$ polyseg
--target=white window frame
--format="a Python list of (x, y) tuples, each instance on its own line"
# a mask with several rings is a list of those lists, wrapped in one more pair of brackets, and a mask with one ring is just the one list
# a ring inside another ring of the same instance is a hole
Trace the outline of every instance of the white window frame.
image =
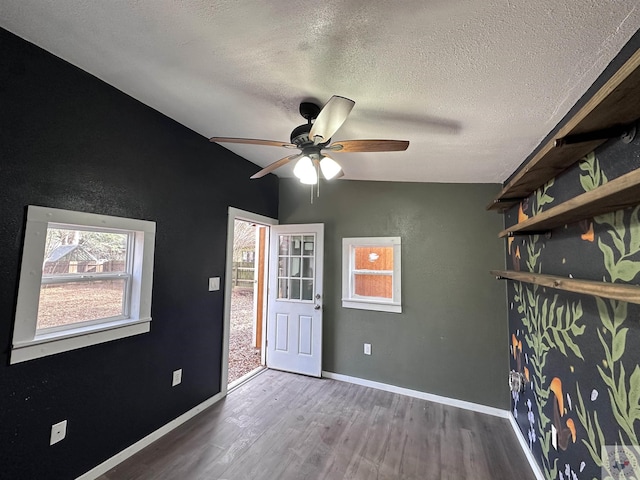
[[(401, 294), (401, 237), (357, 237), (355, 238), (343, 238), (342, 243), (342, 307), (347, 308), (370, 310), (394, 313), (402, 313)], [(393, 290), (392, 299), (356, 295), (354, 287), (354, 274), (359, 273), (378, 274), (383, 273), (388, 276), (389, 271), (355, 271), (355, 257), (354, 253), (356, 247), (393, 247), (393, 269), (392, 274)]]
[[(150, 331), (154, 248), (155, 244), (155, 222), (35, 206), (28, 206), (27, 217), (10, 362), (12, 364), (148, 332)], [(87, 281), (105, 278), (126, 278), (130, 286), (123, 315), (51, 328), (37, 330), (37, 319), (47, 232), (48, 226), (93, 231), (104, 231), (129, 234), (129, 265), (127, 274), (105, 274), (85, 275)]]

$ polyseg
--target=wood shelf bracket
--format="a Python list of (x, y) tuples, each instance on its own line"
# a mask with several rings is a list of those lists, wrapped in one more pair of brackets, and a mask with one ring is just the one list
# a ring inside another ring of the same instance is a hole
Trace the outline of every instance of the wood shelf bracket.
[(629, 143), (635, 138), (636, 130), (635, 123), (627, 125), (617, 125), (610, 128), (570, 135), (555, 139), (554, 143), (554, 147), (558, 148), (567, 145), (571, 145), (590, 142), (600, 140), (607, 140), (618, 137), (627, 143)]
[(506, 236), (508, 237), (525, 236), (539, 235), (543, 236), (547, 239), (550, 239), (552, 235), (552, 230), (528, 231), (524, 230), (526, 231), (509, 231)]

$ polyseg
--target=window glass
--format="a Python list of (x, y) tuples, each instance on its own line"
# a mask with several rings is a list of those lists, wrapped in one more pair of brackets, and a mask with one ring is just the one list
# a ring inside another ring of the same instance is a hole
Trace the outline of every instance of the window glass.
[(300, 301), (312, 301), (314, 293), (315, 239), (315, 235), (279, 235), (278, 282), (278, 299)]
[(124, 311), (126, 284), (125, 278), (114, 280), (101, 280), (85, 282), (72, 282), (57, 284), (42, 285), (40, 292), (37, 320), (37, 330), (74, 324), (82, 322), (113, 317), (124, 316)]
[(356, 246), (354, 249), (355, 251), (355, 270), (393, 270), (393, 247)]
[(47, 230), (45, 249), (45, 260), (43, 264), (43, 275), (55, 275), (72, 273), (99, 272), (126, 272), (125, 262), (127, 257), (128, 234), (124, 233), (94, 231), (75, 229), (67, 229), (51, 226)]
[(391, 299), (393, 298), (393, 275), (379, 275), (357, 274), (354, 275), (355, 285), (355, 293), (357, 296), (370, 297), (377, 297)]
[(342, 303), (343, 307), (398, 313), (402, 313), (401, 294), (401, 237), (362, 237), (360, 238), (343, 238), (343, 248)]
[(302, 280), (302, 300), (313, 300), (313, 280)]
[(128, 317), (127, 304), (130, 273), (128, 267), (129, 233), (111, 232), (83, 229), (72, 229), (49, 224), (47, 231), (38, 308), (36, 330), (62, 327), (83, 322), (116, 317), (124, 318)]

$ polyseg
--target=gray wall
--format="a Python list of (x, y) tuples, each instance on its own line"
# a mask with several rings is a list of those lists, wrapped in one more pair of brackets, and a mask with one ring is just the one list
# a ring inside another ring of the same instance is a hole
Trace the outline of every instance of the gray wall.
[[(485, 211), (485, 206), (501, 187), (496, 184), (429, 184), (351, 181), (343, 180), (321, 185), (321, 196), (310, 205), (309, 189), (293, 179), (280, 179), (279, 219), (282, 224), (320, 222), (325, 224), (324, 329), (323, 370), (505, 409), (510, 408), (507, 381), (508, 363), (505, 284), (492, 278), (487, 271), (504, 266), (504, 245), (496, 236), (502, 226), (502, 216)], [(402, 314), (385, 313), (341, 308), (341, 238), (359, 236), (402, 236)], [(372, 343), (372, 356), (363, 355), (364, 342)]]

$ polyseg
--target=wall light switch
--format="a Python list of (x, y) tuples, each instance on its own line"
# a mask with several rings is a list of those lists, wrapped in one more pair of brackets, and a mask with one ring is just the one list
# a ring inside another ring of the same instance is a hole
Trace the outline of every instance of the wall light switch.
[(371, 355), (371, 344), (367, 343), (364, 343), (364, 354), (367, 355)]
[(50, 440), (50, 445), (54, 445), (62, 440), (66, 437), (67, 419), (53, 425), (52, 424)]
[(209, 291), (216, 291), (220, 290), (220, 277), (213, 277), (209, 278)]
[(182, 377), (182, 369), (178, 369), (178, 370), (173, 371), (172, 382), (172, 387), (173, 387), (181, 383)]

